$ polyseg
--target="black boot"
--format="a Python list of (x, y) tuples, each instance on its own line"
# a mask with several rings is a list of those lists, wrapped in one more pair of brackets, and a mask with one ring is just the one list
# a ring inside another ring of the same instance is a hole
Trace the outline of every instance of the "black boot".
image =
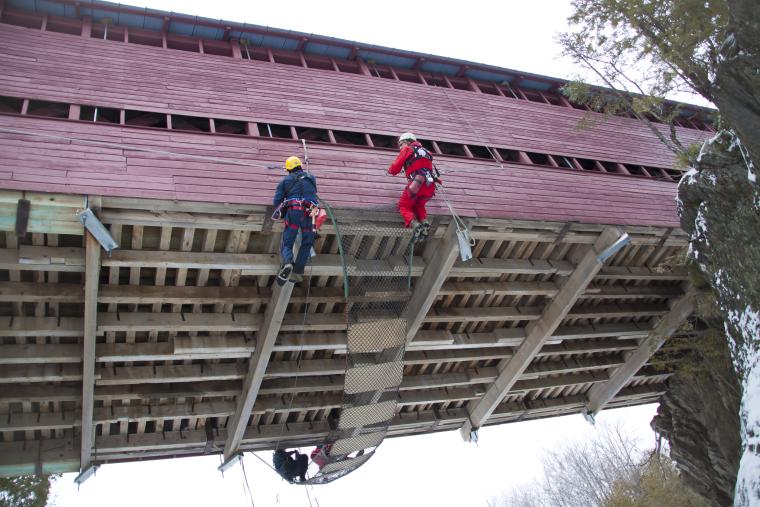
[(280, 269), (277, 276), (277, 282), (279, 286), (283, 286), (289, 279), (293, 269), (293, 263), (285, 263)]

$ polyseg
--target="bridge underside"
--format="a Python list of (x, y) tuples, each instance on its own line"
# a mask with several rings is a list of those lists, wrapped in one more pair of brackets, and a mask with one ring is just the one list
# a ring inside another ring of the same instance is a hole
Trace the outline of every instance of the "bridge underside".
[[(686, 291), (686, 271), (678, 265), (687, 243), (682, 231), (655, 227), (616, 227), (633, 241), (605, 263), (557, 313), (552, 302), (563, 296), (607, 227), (593, 224), (471, 218), (474, 260), (459, 261), (446, 216), (435, 217), (430, 239), (415, 249), (409, 289), (355, 294), (346, 303), (343, 290), (343, 270), (334, 226), (326, 226), (319, 240), (304, 283), (283, 294), (274, 287), (282, 225), (270, 221), (265, 207), (90, 196), (87, 202), (122, 247), (108, 256), (87, 236), (73, 213), (85, 205), (85, 196), (3, 192), (0, 198), (0, 475), (78, 470), (90, 464), (210, 454), (310, 445), (323, 442), (342, 403), (346, 353), (346, 306), (361, 301), (406, 300), (409, 313), (403, 375), (389, 437), (527, 420), (653, 402), (666, 390), (667, 362), (650, 359), (662, 336), (678, 328), (689, 312), (678, 307)], [(396, 213), (337, 210), (341, 233), (350, 240), (345, 260), (355, 273), (407, 278), (409, 267)], [(529, 344), (535, 348), (512, 378), (505, 379), (507, 367)], [(550, 318), (560, 323), (534, 343), (535, 327)], [(28, 219), (17, 215), (19, 198), (30, 201)], [(497, 401), (483, 409), (486, 392)]]

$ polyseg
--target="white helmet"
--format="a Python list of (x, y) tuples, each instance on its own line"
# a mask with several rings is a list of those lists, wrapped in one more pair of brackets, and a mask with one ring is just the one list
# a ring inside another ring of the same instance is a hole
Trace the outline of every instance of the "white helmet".
[(409, 132), (408, 132), (401, 134), (398, 139), (399, 146), (402, 143), (407, 142), (411, 142), (416, 141), (416, 137), (413, 133)]

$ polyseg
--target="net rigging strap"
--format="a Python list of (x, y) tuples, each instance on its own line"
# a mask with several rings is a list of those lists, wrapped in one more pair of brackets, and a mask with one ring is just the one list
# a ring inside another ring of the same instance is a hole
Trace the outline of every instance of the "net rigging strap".
[[(346, 367), (342, 403), (339, 415), (330, 420), (330, 430), (323, 444), (320, 457), (311, 464), (312, 474), (305, 484), (324, 484), (344, 476), (360, 467), (370, 459), (387, 434), (388, 428), (396, 413), (398, 390), (403, 377), (403, 358), (406, 342), (407, 321), (404, 315), (409, 296), (406, 266), (399, 269), (366, 269), (374, 261), (388, 262), (392, 257), (406, 256), (412, 234), (410, 230), (364, 220), (351, 223), (352, 210), (333, 210), (326, 201), (321, 200), (334, 227), (343, 265), (347, 338)], [(369, 294), (393, 294), (393, 297), (365, 297)]]

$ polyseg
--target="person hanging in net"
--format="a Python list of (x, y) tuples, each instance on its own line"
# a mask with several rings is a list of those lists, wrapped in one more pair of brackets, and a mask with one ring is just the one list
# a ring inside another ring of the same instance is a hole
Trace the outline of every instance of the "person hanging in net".
[(283, 449), (277, 449), (273, 455), (273, 462), (274, 468), (287, 482), (294, 483), (297, 477), (301, 482), (306, 482), (306, 472), (308, 468), (308, 462), (309, 458), (305, 454), (301, 454), (298, 450), (287, 451)]
[(408, 181), (398, 202), (398, 208), (404, 220), (405, 226), (413, 228), (415, 241), (420, 241), (427, 237), (430, 226), (425, 205), (435, 194), (436, 183), (441, 184), (438, 174), (433, 165), (433, 156), (416, 138), (414, 134), (408, 132), (401, 134), (398, 140), (400, 152), (388, 169), (388, 174), (397, 175), (403, 170)]
[[(277, 276), (278, 284), (282, 285), (289, 280), (295, 283), (303, 282), (303, 274), (315, 240), (313, 217), (315, 211), (319, 211), (318, 205), (316, 177), (303, 169), (301, 161), (298, 157), (292, 156), (285, 161), (285, 169), (288, 173), (278, 184), (273, 200), (273, 204), (276, 208), (275, 215), (284, 218), (285, 227), (283, 232), (280, 250), (282, 265)], [(297, 256), (294, 261), (293, 247), (300, 229), (301, 235), (301, 245)]]

